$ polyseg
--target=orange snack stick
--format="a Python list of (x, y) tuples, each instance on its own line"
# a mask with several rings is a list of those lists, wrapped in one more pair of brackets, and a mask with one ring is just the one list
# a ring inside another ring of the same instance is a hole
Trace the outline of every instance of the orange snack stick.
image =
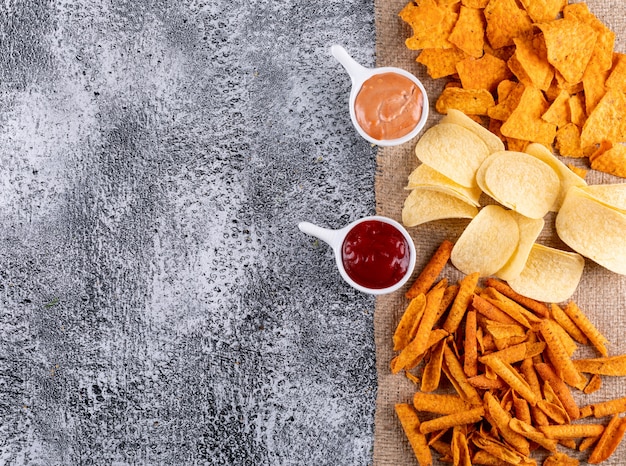
[(623, 397), (611, 400), (592, 404), (591, 407), (593, 414), (596, 418), (599, 418), (620, 413), (626, 412), (626, 397)]
[(514, 324), (517, 322), (509, 316), (491, 303), (482, 297), (475, 294), (472, 299), (472, 306), (482, 315), (493, 321), (502, 323), (507, 324)]
[(427, 443), (425, 435), (420, 430), (420, 421), (417, 414), (410, 404), (395, 404), (395, 410), (404, 431), (407, 437), (420, 466), (432, 466), (432, 457), (430, 449)]
[(422, 392), (415, 392), (413, 399), (413, 404), (416, 410), (445, 415), (467, 410), (472, 408), (472, 406), (457, 395), (424, 393)]
[(443, 328), (450, 333), (454, 333), (457, 329), (463, 318), (470, 303), (479, 278), (480, 274), (476, 272), (465, 276), (460, 282), (460, 287), (451, 308), (447, 318), (443, 325)]
[(596, 443), (599, 439), (599, 437), (585, 437), (580, 443), (578, 447), (578, 450), (582, 452), (586, 451), (588, 449)]
[(497, 358), (481, 358), (480, 361), (488, 366), (512, 388), (521, 396), (528, 401), (531, 406), (535, 406), (537, 403), (537, 398), (536, 396), (526, 381), (522, 379), (520, 375), (509, 365)]
[(561, 341), (554, 328), (557, 324), (552, 321), (546, 319), (541, 322), (538, 327), (541, 334), (546, 341), (548, 354), (559, 376), (567, 383), (572, 386), (576, 386), (580, 381), (580, 376)]
[(471, 310), (467, 312), (466, 317), (464, 345), (464, 357), (463, 366), (465, 374), (468, 378), (476, 376), (478, 373), (478, 346), (476, 333), (477, 331), (477, 319), (475, 310)]
[[(529, 358), (524, 360), (520, 366), (520, 370), (524, 378), (529, 385), (536, 397), (536, 399), (541, 399), (542, 395), (541, 388), (537, 374), (535, 370), (533, 360)], [(549, 422), (544, 412), (535, 406), (531, 406), (530, 408), (533, 420), (535, 425), (547, 425)]]
[(593, 374), (589, 381), (587, 385), (583, 390), (584, 393), (588, 395), (589, 394), (593, 393), (601, 388), (602, 384), (602, 380), (600, 376), (597, 374)]
[(626, 355), (618, 355), (620, 356), (574, 360), (573, 361), (574, 366), (581, 372), (589, 373), (593, 374), (611, 376), (626, 376)]
[(425, 434), (450, 428), (456, 426), (469, 424), (473, 424), (480, 421), (483, 417), (484, 413), (484, 408), (481, 406), (469, 410), (443, 416), (421, 423), (420, 427), (420, 431)]
[(458, 284), (448, 285), (445, 291), (441, 301), (439, 311), (436, 318), (436, 322), (440, 321), (439, 320), (453, 302), (459, 290), (460, 286)]
[(442, 339), (430, 352), (430, 358), (424, 369), (421, 384), (421, 392), (431, 392), (435, 390), (439, 387), (440, 379), (442, 371), (443, 355), (443, 349), (446, 342)]
[(452, 456), (454, 465), (465, 466), (472, 466), (471, 457), (466, 435), (462, 426), (454, 426), (453, 431), (451, 445)]
[(606, 357), (609, 355), (605, 345), (609, 342), (608, 341), (587, 318), (574, 301), (569, 301), (563, 310), (570, 318), (587, 337), (594, 347), (599, 351), (601, 355)]
[(449, 345), (445, 345), (444, 350), (444, 355), (445, 367), (449, 376), (450, 380), (455, 386), (459, 392), (459, 395), (473, 405), (482, 405), (482, 400), (477, 391), (468, 381), (461, 364), (457, 357)]
[(490, 420), (494, 422), (500, 434), (506, 442), (522, 455), (527, 456), (530, 454), (530, 448), (528, 440), (523, 436), (512, 430), (509, 426), (512, 416), (502, 407), (500, 403), (490, 392), (486, 392), (484, 396), (485, 406), (485, 411), (489, 414)]
[(447, 263), (450, 257), (453, 246), (453, 243), (445, 239), (440, 245), (436, 251), (405, 295), (407, 299), (412, 299), (422, 293), (425, 295), (435, 282)]
[(545, 363), (539, 363), (534, 365), (537, 372), (544, 382), (548, 382), (572, 421), (580, 417), (580, 410), (571, 392), (567, 386), (563, 381), (556, 373), (551, 366)]
[(468, 378), (468, 383), (474, 387), (478, 389), (485, 390), (501, 390), (507, 388), (508, 386), (502, 379), (498, 378), (493, 379), (488, 377), (484, 374), (481, 374), (476, 376)]
[(586, 437), (596, 437), (600, 435), (604, 432), (605, 428), (602, 424), (568, 424), (564, 425), (558, 425), (542, 426), (538, 429), (545, 434), (548, 438), (557, 439), (574, 439)]
[(607, 426), (587, 461), (591, 464), (597, 464), (609, 458), (619, 445), (623, 437), (626, 430), (626, 418), (620, 418), (616, 413)]
[(502, 294), (510, 298), (526, 308), (532, 311), (540, 317), (549, 317), (549, 309), (545, 304), (530, 298), (523, 296), (516, 292), (506, 283), (494, 278), (488, 278), (485, 282), (486, 286), (493, 288)]
[(426, 304), (426, 298), (424, 294), (420, 294), (412, 299), (403, 314), (393, 336), (394, 347), (394, 351), (398, 351), (404, 349), (414, 336), (411, 332), (417, 322), (418, 325), (423, 315)]
[(532, 424), (532, 420), (529, 403), (525, 399), (521, 398), (514, 393), (516, 392), (512, 392), (513, 405), (515, 412), (515, 417), (519, 420), (524, 422), (528, 424)]
[(509, 424), (511, 430), (540, 445), (549, 451), (556, 452), (558, 441), (555, 439), (549, 439), (539, 430), (534, 427), (529, 423), (523, 421), (517, 418), (512, 418)]
[(579, 343), (585, 345), (589, 344), (588, 338), (584, 334), (571, 319), (562, 309), (561, 307), (556, 304), (552, 303), (551, 306), (551, 314), (553, 319), (575, 340)]

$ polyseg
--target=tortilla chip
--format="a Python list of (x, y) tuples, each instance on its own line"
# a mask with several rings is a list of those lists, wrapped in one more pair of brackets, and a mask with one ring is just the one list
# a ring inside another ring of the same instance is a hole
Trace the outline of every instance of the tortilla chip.
[(521, 83), (516, 83), (512, 81), (504, 80), (498, 86), (498, 104), (488, 109), (488, 116), (493, 119), (505, 122), (511, 115), (518, 105), (524, 92), (525, 86)]
[(477, 90), (449, 87), (442, 92), (436, 103), (436, 110), (440, 113), (445, 114), (450, 107), (461, 111), (467, 115), (487, 115), (490, 108), (494, 106), (495, 104), (492, 94), (487, 89), (481, 89)]
[(583, 148), (597, 144), (599, 144), (603, 141), (609, 141), (614, 143), (621, 142), (626, 140), (626, 119), (623, 118), (626, 113), (626, 94), (617, 89), (613, 88), (608, 90), (585, 122), (581, 135), (581, 145)]
[(554, 78), (554, 71), (547, 59), (547, 50), (542, 34), (538, 34), (532, 37), (522, 38), (515, 38), (516, 51), (514, 56), (521, 67), (532, 84), (538, 88), (544, 90), (548, 90)]
[(581, 81), (585, 70), (591, 58), (597, 35), (592, 26), (572, 19), (564, 18), (549, 22), (535, 24), (543, 32), (548, 54), (548, 60), (563, 76), (568, 83), (575, 84)]
[(550, 146), (552, 143), (556, 134), (556, 125), (542, 120), (541, 117), (547, 110), (549, 106), (542, 93), (539, 89), (531, 87), (526, 87), (519, 103), (508, 119), (501, 127), (502, 134), (512, 138), (541, 143)]
[(415, 2), (409, 2), (399, 13), (400, 18), (411, 26), (413, 32), (413, 36), (405, 40), (406, 47), (411, 50), (419, 50), (427, 48), (451, 48), (452, 44), (447, 40), (456, 22), (458, 14), (449, 8), (439, 6), (435, 0), (421, 0), (418, 6)]
[(484, 10), (484, 14), (487, 22), (486, 33), (489, 43), (495, 49), (515, 44), (512, 39), (532, 34), (533, 25), (528, 13), (524, 10), (519, 8), (515, 0), (491, 0)]
[(579, 93), (570, 96), (569, 101), (570, 121), (575, 124), (580, 128), (582, 128), (587, 118), (584, 102), (584, 94)]
[(590, 115), (599, 102), (606, 93), (607, 89), (605, 85), (606, 80), (610, 74), (610, 70), (600, 70), (598, 61), (591, 61), (587, 67), (583, 76), (583, 87), (585, 98), (586, 113)]
[(591, 161), (591, 168), (600, 171), (624, 178), (626, 178), (626, 147), (622, 144), (615, 144), (614, 146), (595, 157)]
[(557, 126), (558, 129), (571, 122), (569, 102), (570, 96), (566, 91), (562, 90), (553, 101), (548, 110), (542, 115), (542, 119)]
[(572, 123), (568, 123), (568, 124), (558, 129), (556, 135), (556, 142), (555, 147), (559, 152), (561, 156), (578, 158), (585, 157), (580, 142), (580, 132), (579, 127)]
[(470, 57), (457, 63), (457, 69), (463, 88), (468, 89), (486, 89), (491, 92), (496, 90), (499, 83), (504, 80), (509, 79), (512, 75), (508, 67), (506, 62), (489, 54), (486, 54), (478, 59)]
[(614, 65), (610, 74), (605, 83), (607, 88), (615, 88), (626, 92), (626, 54), (616, 53), (614, 56)]
[(457, 21), (448, 39), (453, 44), (457, 46), (458, 48), (472, 57), (479, 58), (483, 55), (484, 43), (485, 20), (481, 10), (464, 6), (461, 6)]
[(417, 62), (426, 66), (428, 74), (431, 78), (436, 79), (452, 75), (456, 73), (456, 64), (467, 56), (464, 52), (455, 47), (451, 48), (443, 49), (428, 48), (421, 51), (416, 60)]
[(554, 20), (563, 9), (563, 7), (567, 4), (567, 0), (521, 0), (521, 3), (533, 21), (534, 22), (545, 22)]

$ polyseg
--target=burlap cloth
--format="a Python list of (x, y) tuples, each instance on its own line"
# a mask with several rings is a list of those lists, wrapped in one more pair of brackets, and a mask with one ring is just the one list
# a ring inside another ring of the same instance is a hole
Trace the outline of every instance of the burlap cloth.
[[(407, 303), (403, 291), (377, 298), (374, 321), (378, 383), (375, 422), (374, 465), (417, 465), (394, 412), (394, 403), (410, 402), (416, 387), (402, 375), (392, 375), (388, 366), (394, 354), (392, 348), (392, 334)], [(626, 353), (626, 278), (610, 272), (587, 260), (583, 277), (574, 299), (611, 343), (609, 350), (611, 355)], [(446, 80), (434, 81), (428, 77), (423, 66), (415, 62), (416, 52), (405, 49), (404, 41), (411, 33), (410, 28), (399, 19), (398, 14), (407, 0), (375, 0), (376, 48), (378, 66), (399, 66), (416, 74), (426, 86), (431, 104), (431, 111), (427, 128), (442, 118), (432, 108)], [(381, 148), (378, 153), (375, 185), (377, 213), (400, 220), (402, 205), (407, 194), (404, 188), (409, 174), (419, 163), (413, 152), (415, 141), (396, 148)], [(418, 254), (416, 275), (443, 239), (456, 240), (468, 221), (445, 220), (430, 223), (409, 229), (416, 243)], [(626, 0), (588, 0), (589, 9), (616, 33), (616, 51), (626, 53)], [(580, 406), (593, 402), (626, 395), (626, 378), (604, 378), (602, 389), (594, 394), (576, 396)], [(558, 238), (554, 230), (554, 216), (547, 216), (544, 230), (537, 241), (543, 244), (570, 250)], [(625, 180), (590, 171), (586, 180), (591, 184), (623, 182)], [(626, 440), (616, 452), (605, 464), (626, 466)], [(443, 274), (455, 280), (461, 275), (448, 265)], [(563, 451), (584, 461), (588, 454), (580, 454), (562, 447)], [(582, 167), (586, 162), (577, 161)]]

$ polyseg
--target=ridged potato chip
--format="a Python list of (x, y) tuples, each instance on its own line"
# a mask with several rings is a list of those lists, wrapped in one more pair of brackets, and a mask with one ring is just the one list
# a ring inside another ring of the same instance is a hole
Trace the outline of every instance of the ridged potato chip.
[(417, 188), (428, 189), (442, 192), (458, 198), (463, 201), (476, 206), (480, 206), (479, 199), (482, 192), (479, 187), (471, 188), (465, 187), (444, 176), (444, 175), (425, 164), (421, 164), (409, 175), (407, 189), (413, 189)]
[(590, 194), (600, 201), (614, 208), (622, 211), (626, 214), (626, 183), (620, 184), (613, 184), (591, 185), (584, 187), (584, 191)]
[(477, 182), (481, 189), (503, 205), (527, 217), (535, 219), (543, 218), (553, 205), (558, 197), (560, 190), (560, 181), (558, 175), (551, 166), (526, 153), (511, 151), (501, 151), (491, 155), (480, 168), (480, 174), (476, 176)]
[(448, 194), (439, 191), (416, 188), (409, 195), (405, 201), (402, 212), (402, 221), (405, 226), (410, 227), (415, 226), (432, 221), (449, 218), (473, 218), (478, 212), (477, 207)]
[(473, 132), (480, 137), (487, 146), (490, 153), (505, 150), (504, 144), (500, 138), (490, 131), (457, 109), (449, 109), (447, 115), (442, 118), (441, 123), (447, 123), (456, 124), (465, 128)]
[(544, 246), (536, 243), (532, 248), (525, 266), (519, 276), (508, 281), (511, 288), (520, 294), (539, 301), (559, 303), (566, 300), (573, 295), (581, 279), (585, 261), (581, 255)]
[(495, 275), (503, 280), (507, 281), (519, 276), (525, 265), (532, 247), (542, 230), (545, 224), (544, 219), (531, 219), (515, 212), (514, 217), (517, 222), (519, 230), (519, 239), (517, 247), (513, 255), (504, 267), (498, 271)]
[(483, 140), (473, 132), (457, 124), (442, 123), (432, 127), (425, 132), (415, 146), (415, 153), (419, 160), (459, 184), (466, 187), (476, 187), (475, 174), (482, 163), (489, 155), (489, 150)]
[(623, 238), (626, 230), (626, 214), (622, 211), (604, 203), (578, 187), (572, 187), (568, 192), (556, 218), (555, 223), (557, 234), (566, 244), (579, 253), (608, 269), (619, 274), (626, 274), (626, 243)]
[(512, 212), (496, 205), (486, 205), (472, 220), (458, 239), (451, 253), (451, 262), (459, 270), (468, 275), (477, 271), (482, 276), (488, 276), (494, 274), (506, 264), (514, 253), (519, 241), (519, 228)]
[(552, 206), (551, 211), (558, 211), (567, 192), (571, 186), (575, 186), (582, 187), (588, 185), (585, 181), (564, 164), (549, 150), (541, 144), (535, 143), (531, 143), (526, 147), (525, 152), (537, 158), (552, 167), (557, 174), (560, 180), (560, 191), (554, 206)]

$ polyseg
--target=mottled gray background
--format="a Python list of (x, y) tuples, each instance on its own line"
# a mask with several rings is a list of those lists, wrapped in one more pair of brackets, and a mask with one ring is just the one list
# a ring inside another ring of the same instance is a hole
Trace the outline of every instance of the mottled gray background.
[(375, 150), (351, 128), (346, 105), (350, 81), (328, 51), (332, 43), (342, 43), (363, 65), (374, 65), (374, 8), (372, 0), (199, 1), (127, 0), (4, 0), (0, 10), (0, 465), (171, 465), (202, 464), (265, 465), (362, 465), (371, 463), (376, 385), (373, 336), (373, 298), (357, 293), (339, 280), (329, 248), (296, 230), (300, 219), (335, 228), (374, 211)]

